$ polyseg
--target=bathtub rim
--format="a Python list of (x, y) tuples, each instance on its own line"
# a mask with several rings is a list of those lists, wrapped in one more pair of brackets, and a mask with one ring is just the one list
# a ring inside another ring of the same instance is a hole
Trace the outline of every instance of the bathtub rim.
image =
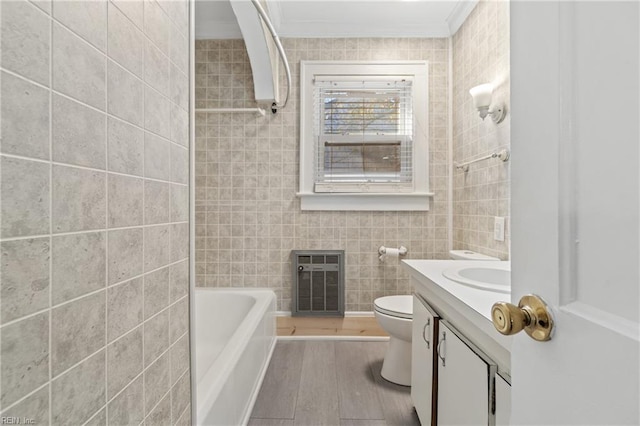
[[(233, 294), (245, 293), (249, 296), (254, 297), (256, 301), (249, 314), (236, 329), (221, 354), (225, 358), (216, 360), (202, 377), (210, 376), (212, 367), (221, 367), (221, 373), (211, 386), (205, 389), (200, 386), (200, 379), (197, 375), (197, 369), (194, 364), (194, 372), (196, 393), (193, 399), (200, 402), (197, 408), (194, 424), (200, 424), (199, 420), (205, 418), (215, 403), (222, 389), (229, 379), (237, 362), (248, 346), (250, 339), (239, 340), (238, 333), (240, 331), (253, 333), (269, 311), (269, 306), (276, 303), (276, 296), (274, 291), (264, 288), (228, 288), (196, 287), (194, 300), (199, 292), (211, 292)], [(271, 341), (268, 346), (266, 357), (266, 363), (261, 367), (258, 378), (257, 385), (253, 390), (248, 402), (246, 413), (243, 414), (243, 425), (247, 424), (257, 397), (273, 353), (277, 339), (275, 327), (275, 310), (271, 313), (274, 323), (274, 335), (268, 337)], [(194, 359), (197, 349), (197, 343), (194, 338)], [(197, 321), (194, 313), (194, 326), (197, 327)], [(219, 360), (221, 365), (216, 365)], [(263, 297), (255, 297), (259, 294)], [(196, 334), (194, 329), (192, 335)], [(227, 348), (231, 344), (231, 349)]]

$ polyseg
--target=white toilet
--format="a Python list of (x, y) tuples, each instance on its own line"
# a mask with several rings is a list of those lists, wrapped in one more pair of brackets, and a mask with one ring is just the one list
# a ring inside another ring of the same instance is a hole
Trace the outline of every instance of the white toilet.
[(382, 377), (391, 382), (405, 386), (411, 386), (411, 351), (412, 329), (413, 301), (411, 295), (397, 295), (377, 298), (374, 302), (374, 314), (379, 324), (390, 336), (389, 345), (386, 352), (381, 373)]
[(468, 260), (489, 261), (498, 261), (501, 259), (486, 255), (469, 250), (450, 250), (449, 253), (451, 259), (456, 260)]
[[(411, 352), (412, 330), (413, 304), (412, 295), (397, 295), (377, 298), (374, 302), (374, 314), (379, 324), (390, 336), (389, 345), (385, 356), (381, 373), (382, 377), (391, 382), (405, 386), (411, 386)], [(450, 258), (456, 260), (500, 260), (500, 259), (467, 250), (450, 250)]]

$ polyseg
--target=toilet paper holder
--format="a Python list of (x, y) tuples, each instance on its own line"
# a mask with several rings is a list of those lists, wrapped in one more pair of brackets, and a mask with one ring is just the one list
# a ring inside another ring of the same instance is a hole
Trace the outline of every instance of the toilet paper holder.
[(379, 259), (380, 261), (384, 261), (385, 256), (404, 256), (406, 255), (408, 251), (406, 247), (402, 246), (398, 248), (389, 248), (384, 246), (380, 246), (378, 249)]

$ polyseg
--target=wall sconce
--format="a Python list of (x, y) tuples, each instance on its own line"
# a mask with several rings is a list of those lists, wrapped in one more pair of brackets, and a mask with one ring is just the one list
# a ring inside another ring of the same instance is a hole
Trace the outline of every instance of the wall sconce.
[(469, 92), (473, 99), (474, 106), (478, 111), (480, 117), (484, 120), (487, 115), (490, 115), (493, 121), (497, 124), (504, 120), (506, 113), (504, 104), (500, 104), (492, 110), (488, 109), (490, 108), (493, 89), (493, 84), (483, 84), (471, 88)]

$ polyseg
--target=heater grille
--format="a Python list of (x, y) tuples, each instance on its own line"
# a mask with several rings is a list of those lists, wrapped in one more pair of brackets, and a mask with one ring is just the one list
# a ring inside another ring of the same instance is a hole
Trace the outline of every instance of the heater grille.
[(292, 254), (293, 276), (293, 291), (292, 316), (344, 316), (344, 251), (340, 250), (311, 250), (305, 251), (293, 250)]

